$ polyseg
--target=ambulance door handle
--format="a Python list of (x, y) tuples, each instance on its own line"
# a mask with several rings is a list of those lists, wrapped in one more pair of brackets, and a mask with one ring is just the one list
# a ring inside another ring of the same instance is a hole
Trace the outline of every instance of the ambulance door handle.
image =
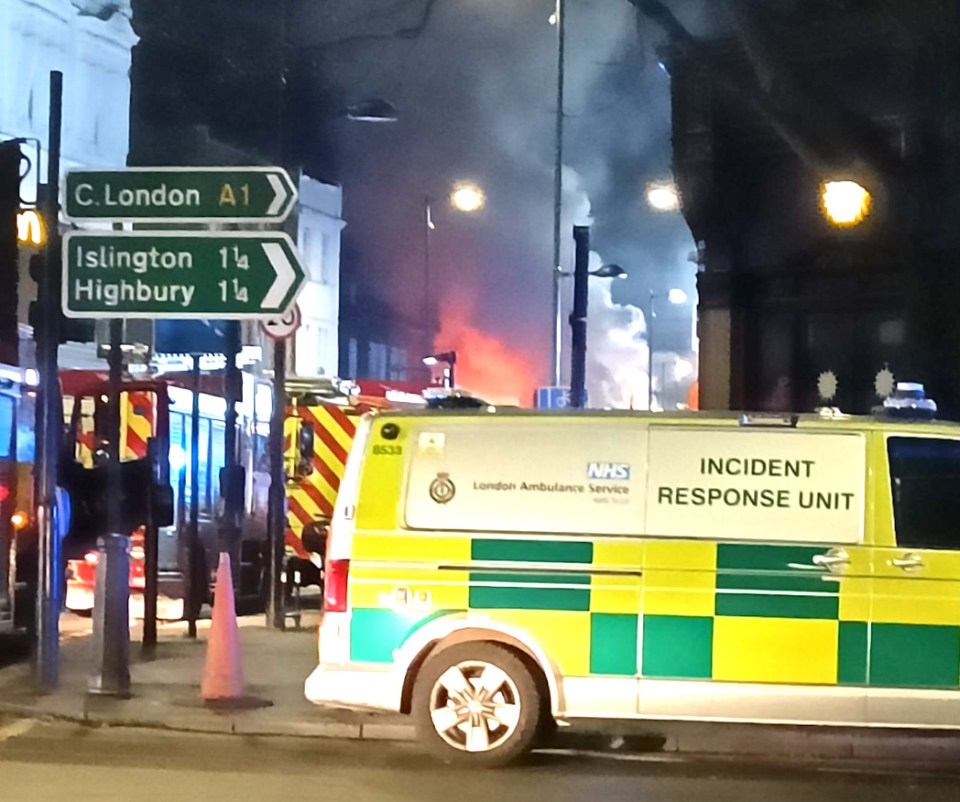
[(813, 556), (813, 565), (820, 567), (825, 567), (831, 570), (848, 565), (850, 561), (847, 552), (842, 549), (832, 549), (824, 554), (818, 554)]
[(920, 556), (913, 554), (906, 554), (901, 558), (895, 558), (890, 560), (890, 565), (897, 567), (905, 571), (909, 571), (923, 566), (923, 562)]

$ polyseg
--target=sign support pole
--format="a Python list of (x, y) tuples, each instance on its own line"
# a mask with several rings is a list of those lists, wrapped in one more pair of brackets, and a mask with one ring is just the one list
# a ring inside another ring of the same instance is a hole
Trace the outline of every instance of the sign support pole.
[(124, 531), (124, 507), (125, 499), (121, 458), (121, 411), (123, 356), (122, 352), (123, 320), (115, 317), (109, 321), (110, 347), (108, 358), (109, 369), (108, 444), (107, 507), (108, 532), (98, 540), (98, 558), (95, 592), (93, 641), (96, 668), (88, 683), (88, 692), (95, 694), (125, 697), (129, 695), (130, 684), (129, 653), (129, 534)]
[(197, 622), (206, 592), (207, 573), (204, 569), (204, 559), (199, 534), (199, 433), (201, 380), (200, 363), (200, 354), (192, 354), (192, 387), (193, 391), (191, 411), (190, 462), (191, 499), (187, 543), (187, 605), (188, 637), (194, 640), (197, 636)]
[(230, 554), (235, 593), (240, 594), (239, 580), (240, 576), (240, 531), (243, 508), (244, 470), (238, 459), (238, 416), (237, 405), (242, 395), (242, 378), (237, 362), (241, 347), (241, 333), (239, 320), (229, 320), (225, 326), (226, 352), (226, 364), (224, 374), (224, 392), (226, 403), (224, 443), (225, 457), (223, 492), (224, 504), (223, 541), (220, 548)]
[(285, 628), (282, 574), (285, 551), (285, 533), (286, 527), (284, 459), (284, 425), (286, 402), (285, 384), (286, 380), (286, 339), (280, 338), (274, 342), (273, 359), (274, 368), (272, 410), (268, 440), (270, 476), (268, 515), (269, 573), (269, 590), (267, 614), (267, 625), (281, 631)]

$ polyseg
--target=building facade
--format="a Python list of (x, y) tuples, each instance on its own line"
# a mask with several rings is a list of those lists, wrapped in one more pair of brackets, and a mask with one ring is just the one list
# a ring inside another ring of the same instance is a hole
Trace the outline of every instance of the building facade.
[[(699, 246), (700, 403), (706, 409), (810, 410), (823, 404), (861, 413), (881, 402), (896, 380), (924, 381), (946, 411), (960, 414), (960, 285), (955, 268), (960, 258), (960, 58), (960, 18), (954, 4), (930, 3), (920, 13), (895, 16), (890, 4), (863, 3), (847, 11), (837, 5), (810, 7), (782, 27), (752, 29), (766, 47), (749, 48), (737, 38), (674, 44), (668, 63), (672, 81), (674, 166), (683, 199), (683, 212)], [(855, 180), (872, 193), (868, 215), (857, 225), (836, 226), (824, 213), (822, 194), (825, 182)]]

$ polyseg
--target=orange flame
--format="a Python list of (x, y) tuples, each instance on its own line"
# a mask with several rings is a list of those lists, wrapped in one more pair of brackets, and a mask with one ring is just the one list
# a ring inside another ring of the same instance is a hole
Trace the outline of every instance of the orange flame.
[(471, 315), (469, 308), (457, 303), (444, 303), (440, 310), (440, 328), (435, 339), (435, 350), (440, 351), (454, 350), (457, 356), (456, 371), (456, 385), (481, 398), (497, 403), (513, 403), (529, 407), (536, 387), (536, 371), (532, 357), (509, 346), (506, 342), (480, 330), (470, 321)]

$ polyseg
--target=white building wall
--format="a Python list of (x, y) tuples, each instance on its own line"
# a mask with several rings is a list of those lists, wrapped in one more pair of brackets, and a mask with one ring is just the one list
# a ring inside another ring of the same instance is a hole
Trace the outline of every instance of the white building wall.
[(40, 159), (40, 177), (46, 177), (45, 152), (48, 138), (49, 74), (51, 70), (61, 70), (64, 76), (63, 121), (61, 156), (64, 169), (79, 166), (121, 166), (125, 165), (128, 146), (131, 48), (137, 41), (129, 22), (129, 2), (114, 3), (122, 8), (107, 21), (79, 13), (83, 7), (95, 12), (100, 4), (94, 0), (1, 0), (0, 5), (0, 74), (10, 79), (6, 84), (16, 89), (0, 93), (0, 138), (22, 137), (39, 139), (45, 154)]
[(298, 298), (302, 321), (301, 327), (295, 336), (293, 368), (296, 376), (337, 376), (338, 358), (339, 277), (341, 231), (345, 224), (342, 218), (342, 191), (340, 187), (322, 183), (305, 176), (300, 179), (300, 195), (298, 247), (309, 280)]
[[(111, 0), (121, 8), (107, 22), (91, 16), (106, 4), (101, 0), (0, 0), (0, 75), (13, 90), (0, 92), (0, 138), (32, 138), (40, 141), (41, 151), (34, 173), (24, 181), (25, 200), (32, 201), (33, 187), (46, 180), (50, 70), (61, 70), (64, 76), (64, 96), (61, 159), (63, 171), (77, 167), (123, 167), (126, 163), (129, 133), (131, 47), (138, 41), (129, 23), (129, 0)], [(294, 342), (293, 370), (299, 376), (337, 375), (338, 355), (340, 233), (343, 227), (341, 188), (304, 177), (300, 181), (298, 245), (310, 280), (297, 300), (304, 320)], [(33, 294), (32, 281), (23, 275), (21, 319)], [(33, 146), (27, 145), (24, 150), (34, 158)]]

